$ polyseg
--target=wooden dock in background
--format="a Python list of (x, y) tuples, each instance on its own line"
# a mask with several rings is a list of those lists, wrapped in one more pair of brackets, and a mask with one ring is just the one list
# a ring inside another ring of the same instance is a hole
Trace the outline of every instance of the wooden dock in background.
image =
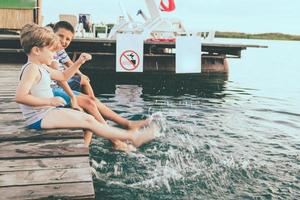
[[(92, 60), (85, 64), (84, 68), (105, 73), (109, 72), (119, 74), (116, 70), (116, 41), (112, 40), (95, 38), (75, 38), (67, 49), (66, 49), (70, 57), (76, 58), (81, 52), (86, 52), (92, 54), (93, 58)], [(228, 73), (228, 67), (227, 58), (241, 58), (241, 52), (249, 48), (266, 48), (266, 46), (255, 45), (235, 44), (209, 43), (202, 43), (202, 52), (201, 56), (202, 60), (201, 71), (206, 74), (217, 73), (221, 74)], [(162, 73), (175, 75), (176, 68), (175, 67), (176, 63), (174, 50), (176, 45), (175, 42), (160, 42), (144, 41), (144, 56), (143, 73), (137, 73), (140, 75)], [(18, 35), (0, 35), (0, 61), (7, 63), (18, 62), (22, 63), (26, 62), (26, 57), (21, 48)], [(134, 73), (130, 73), (132, 76)]]
[(94, 199), (95, 197), (92, 178), (89, 161), (89, 149), (83, 146), (83, 142), (82, 131), (65, 130), (35, 131), (27, 130), (23, 128), (24, 124), (22, 118), (18, 105), (14, 102), (14, 96), (20, 70), (20, 65), (0, 64), (0, 166), (0, 199), (11, 199), (15, 200), (20, 199)]

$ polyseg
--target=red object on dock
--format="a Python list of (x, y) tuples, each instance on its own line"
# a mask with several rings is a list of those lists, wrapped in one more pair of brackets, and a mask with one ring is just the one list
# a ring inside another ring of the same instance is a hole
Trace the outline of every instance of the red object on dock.
[(149, 42), (174, 42), (177, 40), (174, 38), (150, 38), (145, 41)]
[(166, 12), (170, 12), (175, 10), (175, 4), (174, 0), (168, 0), (168, 6), (165, 4), (163, 0), (161, 0), (160, 5), (160, 10)]

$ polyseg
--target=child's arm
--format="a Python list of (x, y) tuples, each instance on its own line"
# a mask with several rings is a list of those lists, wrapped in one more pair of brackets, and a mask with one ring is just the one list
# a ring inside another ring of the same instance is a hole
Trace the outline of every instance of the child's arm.
[(77, 99), (69, 85), (66, 81), (58, 81), (58, 83), (64, 90), (70, 98), (71, 102), (70, 101), (71, 105), (70, 104), (71, 108), (76, 109), (82, 111), (82, 109), (78, 104)]
[(51, 75), (51, 78), (54, 80), (62, 81), (66, 81), (72, 76), (76, 73), (82, 64), (83, 64), (87, 61), (91, 59), (91, 55), (86, 53), (82, 53), (78, 59), (72, 66), (67, 68), (67, 69), (62, 72), (57, 70), (52, 69), (48, 67), (47, 68), (49, 71)]
[[(78, 105), (76, 97), (73, 92), (72, 90), (66, 81), (58, 81), (58, 85), (61, 86), (70, 98), (71, 100), (71, 107), (75, 109), (82, 110), (80, 106)], [(59, 67), (59, 63), (55, 61), (52, 61), (51, 65), (48, 67), (50, 67), (57, 70)]]
[(40, 73), (37, 66), (33, 64), (29, 64), (25, 70), (24, 70), (20, 81), (17, 87), (15, 99), (17, 103), (20, 103), (31, 106), (62, 106), (66, 103), (65, 102), (62, 98), (57, 97), (49, 98), (42, 98), (36, 97), (30, 94), (30, 90), (35, 83), (38, 82), (41, 77)]
[[(79, 70), (75, 73), (81, 76), (89, 81), (90, 81), (89, 77), (84, 74)], [(69, 60), (65, 63), (63, 64), (67, 67), (73, 66), (72, 65), (74, 64), (72, 60)]]

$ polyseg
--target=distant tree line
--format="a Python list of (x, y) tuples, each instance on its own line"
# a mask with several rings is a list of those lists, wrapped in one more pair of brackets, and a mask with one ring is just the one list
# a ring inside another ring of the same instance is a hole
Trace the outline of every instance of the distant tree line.
[(217, 31), (215, 37), (224, 38), (233, 38), (252, 39), (258, 39), (277, 40), (295, 40), (300, 41), (300, 35), (294, 35), (279, 33), (268, 33), (252, 34), (237, 32), (223, 32)]

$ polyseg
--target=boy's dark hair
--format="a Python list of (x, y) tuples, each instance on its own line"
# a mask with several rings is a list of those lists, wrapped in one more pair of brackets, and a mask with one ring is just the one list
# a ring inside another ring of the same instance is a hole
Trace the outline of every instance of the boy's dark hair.
[(56, 23), (53, 28), (54, 32), (57, 32), (59, 28), (63, 28), (66, 29), (70, 31), (74, 34), (75, 33), (74, 28), (69, 22), (65, 21), (60, 21)]
[(54, 23), (50, 23), (45, 26), (46, 27), (50, 27), (53, 31), (55, 24)]

